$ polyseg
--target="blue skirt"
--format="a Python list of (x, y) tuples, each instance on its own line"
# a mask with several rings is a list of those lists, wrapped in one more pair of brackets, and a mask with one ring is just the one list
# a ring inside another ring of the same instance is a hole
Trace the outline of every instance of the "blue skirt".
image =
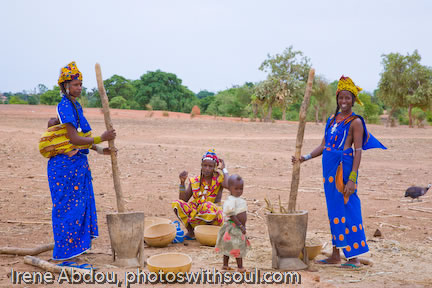
[(343, 174), (343, 179), (339, 179), (345, 185), (349, 179), (353, 161), (353, 148), (345, 150), (330, 150), (324, 149), (322, 161), (323, 165), (324, 188), (325, 192), (329, 220), (332, 237), (332, 245), (338, 248), (342, 248), (346, 258), (353, 258), (370, 251), (367, 245), (362, 217), (360, 200), (357, 194), (357, 187), (345, 205), (344, 200), (344, 196), (342, 192), (337, 190), (336, 183), (338, 180), (336, 176), (338, 167), (342, 162)]
[(79, 255), (91, 248), (91, 239), (98, 237), (98, 232), (97, 219), (91, 172), (89, 166), (86, 154), (79, 152), (71, 157), (61, 154), (49, 159), (47, 168), (49, 185), (51, 193), (52, 203), (52, 224), (55, 244), (53, 252), (53, 259), (58, 260), (65, 260)]

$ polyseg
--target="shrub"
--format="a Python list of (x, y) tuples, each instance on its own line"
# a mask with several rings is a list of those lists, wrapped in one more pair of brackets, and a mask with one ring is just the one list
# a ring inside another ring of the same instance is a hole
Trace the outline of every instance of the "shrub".
[(27, 101), (23, 100), (16, 96), (12, 96), (9, 100), (9, 104), (28, 104)]
[(424, 127), (424, 121), (427, 117), (427, 113), (419, 108), (415, 107), (412, 111), (413, 122), (415, 122), (412, 124), (416, 124), (419, 127)]
[(432, 111), (427, 111), (426, 114), (426, 119), (429, 123), (430, 124), (432, 125)]
[(368, 124), (380, 124), (380, 117), (376, 115), (372, 116), (370, 116), (367, 121)]
[(153, 96), (150, 101), (150, 103), (149, 103), (154, 110), (167, 110), (168, 107), (166, 101), (164, 100), (159, 96)]

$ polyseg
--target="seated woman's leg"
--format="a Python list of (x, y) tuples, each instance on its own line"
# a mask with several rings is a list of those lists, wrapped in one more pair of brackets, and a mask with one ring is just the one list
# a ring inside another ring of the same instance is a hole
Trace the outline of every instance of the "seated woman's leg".
[(195, 225), (193, 226), (202, 225), (211, 225), (222, 226), (224, 222), (223, 219), (223, 212), (222, 208), (211, 202), (205, 202), (203, 203), (197, 207), (197, 213), (195, 217), (194, 218)]
[(190, 237), (194, 237), (194, 228), (190, 223), (193, 219), (197, 212), (196, 211), (193, 207), (193, 206), (186, 202), (182, 200), (177, 200), (172, 203), (172, 206), (175, 214), (178, 218), (183, 224), (187, 230), (188, 231), (186, 235)]

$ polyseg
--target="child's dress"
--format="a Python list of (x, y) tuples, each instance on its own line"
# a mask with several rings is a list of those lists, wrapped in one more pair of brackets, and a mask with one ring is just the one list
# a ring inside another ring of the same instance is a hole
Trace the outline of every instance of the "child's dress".
[(245, 234), (243, 234), (241, 230), (233, 221), (229, 219), (230, 216), (237, 215), (243, 212), (247, 212), (247, 203), (244, 199), (230, 195), (224, 203), (223, 207), (223, 211), (227, 219), (226, 219), (224, 224), (219, 231), (215, 249), (218, 253), (236, 258), (241, 258), (245, 257), (250, 244)]

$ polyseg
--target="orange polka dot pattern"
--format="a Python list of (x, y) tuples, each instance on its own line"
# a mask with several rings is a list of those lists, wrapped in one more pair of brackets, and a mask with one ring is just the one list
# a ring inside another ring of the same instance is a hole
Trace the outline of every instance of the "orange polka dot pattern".
[(347, 258), (352, 258), (370, 251), (367, 243), (361, 215), (361, 204), (357, 192), (358, 185), (355, 182), (355, 192), (344, 200), (343, 190), (349, 177), (352, 168), (354, 155), (353, 148), (346, 149), (345, 144), (351, 124), (360, 119), (363, 126), (364, 135), (362, 145), (363, 149), (377, 148), (386, 149), (379, 141), (368, 132), (364, 119), (360, 116), (353, 113), (350, 115), (332, 115), (327, 121), (325, 128), (324, 140), (325, 146), (322, 153), (323, 183), (332, 238), (332, 245), (342, 249)]

